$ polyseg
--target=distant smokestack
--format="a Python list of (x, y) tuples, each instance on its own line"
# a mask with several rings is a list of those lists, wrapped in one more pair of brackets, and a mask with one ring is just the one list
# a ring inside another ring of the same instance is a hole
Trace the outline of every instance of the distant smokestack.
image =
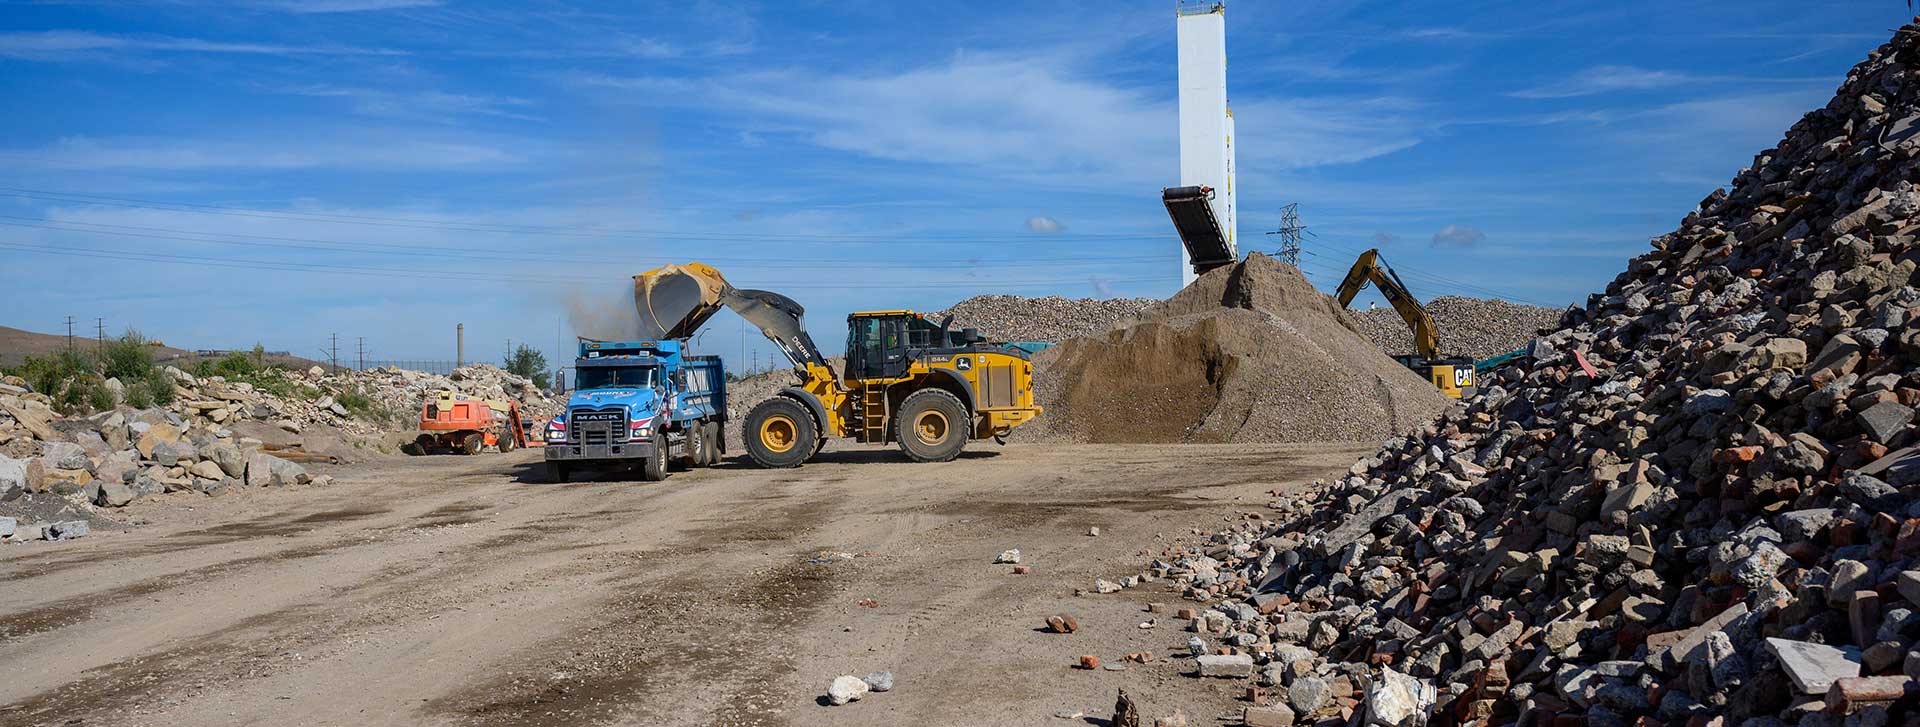
[(461, 323), (456, 326), (457, 335), (456, 352), (456, 368), (460, 367), (464, 365), (464, 324)]

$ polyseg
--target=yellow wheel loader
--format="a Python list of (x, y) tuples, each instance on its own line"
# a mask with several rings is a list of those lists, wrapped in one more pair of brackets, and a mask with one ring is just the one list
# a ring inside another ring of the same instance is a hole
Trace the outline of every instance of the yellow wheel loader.
[(950, 330), (951, 317), (936, 323), (911, 310), (865, 311), (849, 315), (845, 370), (836, 374), (804, 328), (804, 309), (788, 297), (768, 291), (735, 289), (709, 265), (693, 263), (667, 266), (635, 276), (635, 303), (646, 333), (659, 338), (683, 338), (692, 334), (724, 305), (758, 328), (790, 360), (799, 381), (751, 409), (740, 431), (750, 458), (765, 468), (795, 467), (815, 455), (830, 437), (850, 437), (861, 443), (894, 443), (913, 461), (940, 462), (957, 458), (969, 440), (1001, 437), (1043, 412), (1034, 402), (1031, 364), (1023, 351), (990, 344), (975, 329)]
[(1369, 249), (1358, 258), (1347, 274), (1337, 292), (1337, 300), (1344, 308), (1371, 281), (1411, 329), (1415, 346), (1415, 354), (1393, 356), (1396, 360), (1430, 381), (1449, 397), (1457, 399), (1474, 396), (1477, 391), (1474, 362), (1470, 357), (1446, 357), (1441, 355), (1438, 329), (1431, 315), (1411, 293), (1375, 249)]

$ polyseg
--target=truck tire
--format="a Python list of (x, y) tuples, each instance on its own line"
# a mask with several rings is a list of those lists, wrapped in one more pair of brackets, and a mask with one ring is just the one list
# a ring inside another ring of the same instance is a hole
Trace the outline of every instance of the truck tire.
[(721, 437), (719, 426), (715, 425), (703, 428), (705, 439), (705, 459), (704, 466), (710, 466), (718, 464), (720, 460), (719, 448)]
[(815, 440), (819, 439), (819, 426), (806, 406), (801, 402), (786, 396), (776, 396), (757, 405), (748, 413), (742, 435), (749, 457), (759, 466), (767, 468), (789, 468), (798, 466), (812, 456)]
[(550, 461), (546, 463), (547, 481), (554, 483), (565, 483), (569, 481), (570, 469), (566, 462), (556, 461)]
[(511, 433), (503, 430), (498, 437), (498, 449), (502, 454), (510, 452), (514, 449), (514, 442)]
[(656, 433), (653, 438), (654, 446), (652, 456), (642, 459), (640, 467), (640, 476), (643, 481), (654, 482), (665, 480), (667, 474), (666, 439), (662, 433)]
[(952, 393), (939, 389), (924, 389), (908, 396), (901, 404), (895, 418), (895, 438), (902, 452), (915, 462), (943, 462), (955, 459), (966, 446), (972, 426), (964, 405)]
[(428, 454), (433, 450), (434, 441), (431, 436), (423, 433), (417, 436), (414, 441), (407, 443), (400, 448), (404, 453), (413, 456), (423, 456)]
[(683, 437), (683, 449), (679, 461), (680, 466), (690, 470), (701, 466), (705, 463), (706, 451), (705, 428), (702, 423), (696, 420), (690, 424)]
[(481, 449), (484, 445), (484, 435), (479, 432), (473, 432), (464, 436), (461, 440), (461, 451), (467, 455), (476, 455), (480, 453)]

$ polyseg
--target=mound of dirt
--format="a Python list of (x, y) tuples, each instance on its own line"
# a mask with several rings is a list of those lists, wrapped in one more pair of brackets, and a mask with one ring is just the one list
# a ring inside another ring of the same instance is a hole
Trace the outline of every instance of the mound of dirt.
[(1022, 438), (1101, 442), (1288, 442), (1381, 440), (1423, 425), (1449, 404), (1436, 388), (1385, 356), (1359, 332), (1357, 325), (1333, 299), (1317, 291), (1296, 269), (1256, 253), (1242, 263), (1212, 271), (1171, 298), (1144, 311), (1138, 322), (1098, 335), (1070, 340), (1036, 355), (1036, 392), (1047, 413), (1021, 430)]

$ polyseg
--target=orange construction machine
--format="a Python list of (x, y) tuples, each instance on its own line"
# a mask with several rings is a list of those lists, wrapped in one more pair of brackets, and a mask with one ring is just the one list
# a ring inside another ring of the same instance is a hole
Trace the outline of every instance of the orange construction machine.
[(414, 441), (403, 447), (403, 451), (412, 455), (447, 452), (472, 455), (480, 453), (484, 447), (493, 446), (503, 453), (527, 445), (529, 427), (518, 404), (511, 401), (464, 399), (449, 391), (444, 391), (423, 406), (419, 426), (421, 432)]

